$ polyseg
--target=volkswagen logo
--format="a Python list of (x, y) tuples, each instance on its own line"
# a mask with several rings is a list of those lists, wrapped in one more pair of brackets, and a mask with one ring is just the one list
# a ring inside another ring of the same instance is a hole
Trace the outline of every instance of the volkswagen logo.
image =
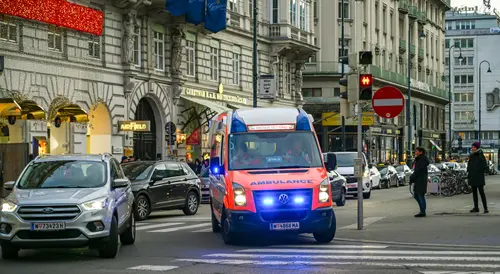
[(289, 202), (289, 198), (288, 195), (284, 194), (282, 194), (279, 196), (279, 200), (281, 204), (287, 204)]
[(41, 211), (46, 214), (50, 214), (54, 212), (54, 209), (49, 207), (45, 208)]

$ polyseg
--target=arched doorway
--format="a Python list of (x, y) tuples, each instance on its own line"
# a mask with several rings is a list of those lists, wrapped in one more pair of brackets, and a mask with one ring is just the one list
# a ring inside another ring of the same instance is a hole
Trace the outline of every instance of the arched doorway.
[(90, 154), (111, 153), (112, 141), (111, 137), (112, 133), (111, 126), (111, 118), (108, 109), (104, 103), (100, 103), (91, 108), (89, 115), (89, 121), (87, 135), (87, 146), (86, 151)]
[(135, 114), (135, 120), (142, 121), (150, 121), (150, 126), (151, 130), (147, 132), (141, 132), (135, 131), (133, 139), (134, 139), (134, 155), (142, 160), (156, 160), (157, 156), (156, 135), (156, 123), (153, 108), (151, 104), (146, 97), (139, 100)]

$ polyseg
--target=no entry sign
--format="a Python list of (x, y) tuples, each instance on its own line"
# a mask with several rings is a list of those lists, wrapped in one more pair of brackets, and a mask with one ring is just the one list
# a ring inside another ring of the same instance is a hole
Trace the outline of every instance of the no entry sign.
[(381, 88), (376, 91), (372, 98), (372, 105), (375, 113), (381, 117), (386, 118), (393, 118), (399, 115), (403, 111), (404, 107), (404, 97), (400, 90), (394, 87), (390, 86), (386, 86)]

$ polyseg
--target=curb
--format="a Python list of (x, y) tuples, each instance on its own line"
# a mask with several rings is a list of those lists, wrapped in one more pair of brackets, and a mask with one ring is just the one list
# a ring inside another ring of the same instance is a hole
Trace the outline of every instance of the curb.
[(338, 238), (334, 238), (334, 241), (353, 242), (370, 243), (374, 244), (397, 245), (409, 246), (426, 247), (438, 247), (461, 248), (467, 248), (490, 249), (499, 249), (500, 251), (500, 246), (478, 245), (459, 245), (443, 244), (421, 243), (396, 242), (392, 241), (386, 241), (366, 240), (362, 239), (356, 240), (358, 239)]

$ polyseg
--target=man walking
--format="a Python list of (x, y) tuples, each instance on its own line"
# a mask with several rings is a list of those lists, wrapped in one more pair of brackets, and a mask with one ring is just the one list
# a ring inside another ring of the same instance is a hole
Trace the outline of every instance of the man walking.
[(484, 213), (489, 213), (485, 194), (484, 190), (485, 182), (485, 173), (487, 173), (489, 169), (484, 155), (480, 147), (480, 142), (474, 142), (472, 146), (467, 168), (468, 176), (468, 182), (471, 186), (473, 191), (473, 196), (474, 208), (469, 212), (474, 213), (479, 212), (478, 203), (478, 190), (481, 197), (482, 202), (484, 210)]
[(413, 166), (414, 173), (410, 177), (410, 183), (414, 184), (414, 188), (413, 195), (419, 206), (420, 212), (414, 216), (416, 217), (426, 217), (426, 203), (425, 196), (427, 188), (428, 174), (428, 169), (429, 161), (425, 155), (425, 148), (417, 147), (415, 151), (416, 157)]

